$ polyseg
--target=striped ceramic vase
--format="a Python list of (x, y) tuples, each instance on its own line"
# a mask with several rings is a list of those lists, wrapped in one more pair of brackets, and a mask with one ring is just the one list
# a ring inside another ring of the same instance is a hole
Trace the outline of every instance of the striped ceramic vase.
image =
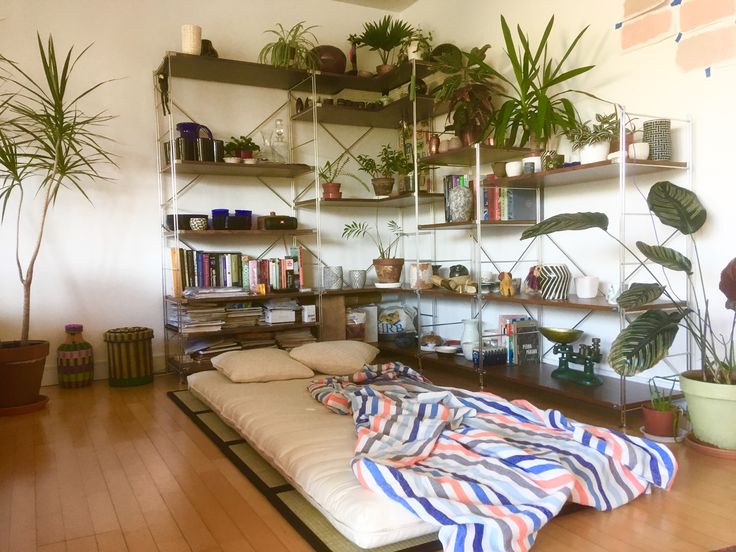
[(571, 274), (567, 266), (563, 264), (550, 264), (540, 266), (540, 274), (539, 278), (541, 295), (545, 300), (560, 301), (567, 299), (571, 278)]

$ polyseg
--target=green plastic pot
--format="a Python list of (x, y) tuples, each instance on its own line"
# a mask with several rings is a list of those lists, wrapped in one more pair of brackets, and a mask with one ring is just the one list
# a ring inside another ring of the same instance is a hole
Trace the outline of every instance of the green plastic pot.
[(680, 375), (680, 385), (686, 399), (694, 436), (704, 443), (726, 450), (736, 450), (736, 385), (719, 384), (704, 382), (700, 371), (689, 371)]

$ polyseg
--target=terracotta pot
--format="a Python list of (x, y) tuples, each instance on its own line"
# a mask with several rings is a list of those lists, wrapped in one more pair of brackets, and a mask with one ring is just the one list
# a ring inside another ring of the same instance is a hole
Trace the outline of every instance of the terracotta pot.
[(382, 178), (372, 178), (372, 184), (374, 189), (375, 195), (380, 196), (384, 196), (390, 194), (394, 186), (394, 177)]
[(341, 74), (345, 72), (347, 59), (344, 53), (337, 47), (329, 45), (318, 45), (313, 50), (317, 60), (317, 69), (323, 72), (325, 72)]
[(377, 277), (379, 283), (395, 283), (400, 281), (401, 274), (404, 263), (404, 259), (389, 258), (391, 259), (374, 259), (373, 264)]
[(470, 146), (480, 141), (482, 133), (482, 128), (478, 126), (473, 126), (462, 129), (459, 137), (461, 138), (463, 146)]
[(253, 151), (251, 150), (238, 150), (238, 156), (242, 158), (243, 159), (249, 159), (253, 157)]
[(679, 411), (675, 406), (666, 411), (655, 410), (649, 403), (642, 406), (643, 413), (644, 425), (644, 430), (647, 434), (668, 437), (674, 437), (678, 425)]
[(15, 407), (31, 404), (39, 401), (39, 391), (46, 358), (49, 352), (49, 341), (29, 341), (22, 344), (18, 341), (0, 342), (0, 409)]
[(719, 384), (703, 381), (701, 371), (689, 371), (680, 374), (680, 386), (686, 400), (693, 433), (698, 440), (721, 449), (736, 450), (736, 385)]
[(322, 182), (323, 192), (323, 196), (327, 197), (330, 196), (335, 197), (340, 191), (341, 183), (335, 182)]
[(376, 66), (376, 73), (379, 75), (383, 75), (388, 73), (392, 71), (396, 68), (396, 66), (392, 64), (384, 64)]

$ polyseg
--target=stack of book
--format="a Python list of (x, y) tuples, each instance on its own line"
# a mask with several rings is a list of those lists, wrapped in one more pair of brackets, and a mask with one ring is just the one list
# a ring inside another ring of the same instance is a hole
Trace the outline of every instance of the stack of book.
[(516, 220), (535, 221), (537, 217), (537, 192), (533, 189), (483, 187), (483, 220), (490, 221), (512, 221)]
[(295, 323), (296, 319), (296, 311), (300, 309), (299, 303), (293, 299), (287, 299), (285, 300), (271, 300), (264, 302), (263, 311), (265, 324)]
[(185, 349), (185, 354), (195, 361), (205, 361), (210, 359), (215, 356), (225, 352), (256, 348), (269, 347), (276, 347), (276, 343), (274, 339), (268, 338), (250, 339), (246, 340), (232, 339), (227, 339), (201, 340), (191, 344)]
[(180, 304), (175, 304), (171, 305), (168, 311), (169, 324), (177, 327), (180, 332), (185, 333), (215, 332), (220, 331), (225, 323), (226, 313), (224, 306), (210, 303), (200, 303), (192, 305)]
[(226, 305), (225, 310), (226, 319), (223, 327), (224, 329), (248, 326), (255, 326), (262, 317), (262, 308), (258, 306), (250, 306), (250, 303), (234, 303)]
[(288, 350), (309, 343), (315, 342), (316, 340), (314, 336), (308, 330), (304, 329), (305, 330), (298, 330), (283, 332), (276, 335), (276, 340), (280, 348)]

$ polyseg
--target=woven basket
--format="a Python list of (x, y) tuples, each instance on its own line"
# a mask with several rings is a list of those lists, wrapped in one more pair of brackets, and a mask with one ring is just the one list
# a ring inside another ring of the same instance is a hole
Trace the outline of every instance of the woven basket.
[(143, 385), (153, 381), (152, 339), (154, 334), (152, 329), (143, 327), (123, 327), (109, 330), (105, 332), (104, 339), (107, 344), (107, 349), (109, 372), (109, 386), (119, 387)]

